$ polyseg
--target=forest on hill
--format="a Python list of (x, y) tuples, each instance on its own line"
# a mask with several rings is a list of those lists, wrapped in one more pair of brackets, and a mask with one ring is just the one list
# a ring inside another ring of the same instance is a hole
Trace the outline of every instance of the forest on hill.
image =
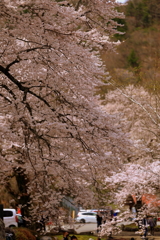
[(117, 34), (113, 36), (114, 40), (122, 42), (116, 46), (116, 51), (108, 53), (109, 52), (102, 51), (102, 58), (107, 69), (111, 76), (111, 78), (106, 85), (101, 87), (97, 92), (101, 95), (101, 99), (103, 104), (103, 109), (109, 113), (117, 117), (117, 122), (130, 137), (133, 141), (137, 148), (132, 157), (131, 156), (132, 161), (137, 161), (143, 163), (147, 161), (151, 162), (159, 159), (160, 155), (160, 140), (159, 136), (160, 130), (160, 82), (160, 24), (160, 4), (159, 0), (155, 0), (151, 1), (147, 0), (129, 0), (126, 4), (121, 6), (118, 10), (125, 13), (125, 18), (117, 21), (124, 25), (119, 27), (119, 31), (123, 32), (123, 35)]
[[(160, 25), (159, 27), (160, 19), (160, 2), (157, 0), (150, 1), (148, 0), (129, 0), (126, 4), (121, 6), (118, 10), (125, 13), (125, 19), (117, 19), (118, 23), (124, 24), (120, 28), (119, 26), (119, 31), (123, 32), (123, 35), (116, 34), (114, 37), (115, 40), (119, 40), (122, 42), (117, 47), (116, 52), (111, 52), (106, 54), (104, 50), (102, 53), (102, 57), (107, 67), (107, 69), (110, 73), (118, 86), (125, 86), (129, 84), (133, 84), (136, 86), (142, 86), (150, 92), (159, 92), (160, 88), (159, 82), (160, 72), (160, 40)], [(108, 90), (108, 86), (107, 88), (102, 90), (102, 97), (103, 95), (103, 91)]]

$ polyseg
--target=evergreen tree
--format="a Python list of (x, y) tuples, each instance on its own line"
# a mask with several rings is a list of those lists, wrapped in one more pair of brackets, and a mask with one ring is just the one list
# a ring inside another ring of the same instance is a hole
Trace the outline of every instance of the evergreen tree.
[(128, 62), (129, 66), (130, 66), (134, 68), (138, 67), (139, 65), (139, 61), (137, 56), (135, 50), (132, 49), (128, 57)]

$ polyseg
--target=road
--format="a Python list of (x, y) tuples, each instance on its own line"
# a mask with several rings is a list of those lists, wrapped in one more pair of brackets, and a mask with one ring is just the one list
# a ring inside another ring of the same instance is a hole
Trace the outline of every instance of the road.
[(95, 232), (97, 229), (97, 224), (95, 223), (78, 223), (74, 224), (74, 229), (79, 235), (79, 233), (88, 232)]
[[(66, 229), (74, 229), (79, 235), (79, 233), (88, 232), (95, 232), (97, 229), (97, 224), (95, 223), (75, 223), (77, 224), (73, 224), (72, 226), (67, 224), (63, 227)], [(134, 222), (122, 222), (118, 225), (123, 225), (121, 224), (127, 225), (132, 223)], [(160, 221), (159, 222), (158, 220), (157, 225), (160, 225)]]
[[(66, 224), (62, 226), (62, 229), (67, 230), (73, 230), (78, 234), (86, 232), (95, 232), (97, 229), (97, 224), (95, 223), (77, 223), (73, 224)], [(51, 224), (51, 225), (46, 226), (46, 228), (47, 232), (53, 231), (51, 230), (55, 228), (55, 226)]]

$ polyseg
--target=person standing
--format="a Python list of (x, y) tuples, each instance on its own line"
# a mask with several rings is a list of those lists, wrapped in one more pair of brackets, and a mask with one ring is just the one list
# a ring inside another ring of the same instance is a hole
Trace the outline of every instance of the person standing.
[(102, 224), (102, 216), (100, 212), (99, 210), (96, 216), (97, 222), (97, 232), (99, 232), (99, 230)]
[(143, 238), (145, 238), (145, 240), (148, 233), (148, 225), (149, 227), (148, 222), (148, 218), (146, 217), (144, 218), (143, 218), (142, 222), (142, 226), (144, 233)]
[(148, 223), (150, 227), (150, 231), (151, 235), (154, 235), (154, 231), (156, 224), (156, 222), (154, 218), (152, 217), (151, 216), (148, 220)]

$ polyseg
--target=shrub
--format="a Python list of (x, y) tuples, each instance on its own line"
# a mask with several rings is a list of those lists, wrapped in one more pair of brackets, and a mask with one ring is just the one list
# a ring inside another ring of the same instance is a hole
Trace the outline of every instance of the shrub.
[[(129, 225), (123, 225), (123, 229), (121, 230), (126, 231), (138, 231), (138, 226), (135, 224), (133, 223)], [(155, 228), (155, 232), (160, 232), (160, 225), (157, 225)], [(150, 227), (148, 229), (150, 232)]]
[(157, 225), (155, 228), (155, 232), (160, 232), (160, 225)]
[(123, 231), (137, 231), (138, 230), (138, 226), (134, 223), (127, 225), (123, 225)]
[(15, 228), (14, 230), (16, 238), (16, 240), (36, 240), (36, 237), (31, 233), (29, 229), (25, 228)]
[(15, 232), (16, 240), (28, 240), (27, 236), (25, 236), (25, 234), (21, 232), (16, 230)]

